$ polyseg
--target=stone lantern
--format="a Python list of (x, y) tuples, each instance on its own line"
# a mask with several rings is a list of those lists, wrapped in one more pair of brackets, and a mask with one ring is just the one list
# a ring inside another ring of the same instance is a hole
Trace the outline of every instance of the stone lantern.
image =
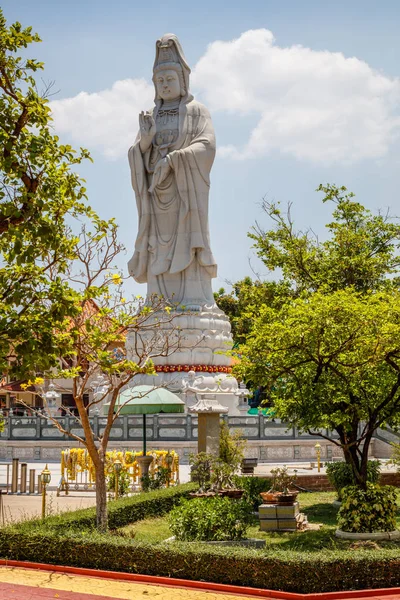
[(198, 452), (204, 452), (218, 456), (219, 455), (220, 433), (220, 415), (228, 412), (228, 408), (220, 404), (218, 397), (218, 392), (214, 393), (205, 393), (196, 388), (196, 384), (194, 378), (192, 378), (192, 386), (189, 391), (196, 395), (197, 403), (187, 409), (189, 412), (198, 416)]

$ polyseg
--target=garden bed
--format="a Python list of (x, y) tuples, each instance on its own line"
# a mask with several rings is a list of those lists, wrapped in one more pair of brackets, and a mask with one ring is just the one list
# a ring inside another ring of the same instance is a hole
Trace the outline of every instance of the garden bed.
[(94, 509), (77, 511), (48, 518), (43, 523), (39, 520), (20, 523), (0, 530), (0, 557), (12, 559), (173, 577), (304, 593), (400, 586), (400, 546), (395, 542), (380, 542), (378, 547), (360, 546), (354, 550), (351, 542), (334, 538), (337, 511), (332, 505), (334, 493), (302, 494), (299, 498), (302, 510), (306, 513), (310, 522), (324, 524), (319, 531), (280, 534), (259, 532), (255, 526), (248, 531), (248, 536), (266, 539), (266, 549), (239, 548), (212, 546), (202, 543), (164, 543), (170, 534), (164, 517), (181, 498), (193, 490), (193, 486), (187, 485), (120, 500), (109, 504), (111, 521), (120, 532), (123, 527), (126, 536), (97, 533), (94, 529)]

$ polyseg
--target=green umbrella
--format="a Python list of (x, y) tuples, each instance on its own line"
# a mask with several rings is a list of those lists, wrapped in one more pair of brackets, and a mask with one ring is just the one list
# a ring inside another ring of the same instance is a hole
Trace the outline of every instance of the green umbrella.
[(262, 414), (268, 418), (272, 418), (275, 416), (276, 412), (277, 411), (273, 408), (259, 407), (253, 407), (248, 410), (247, 414), (252, 415), (257, 415)]
[[(177, 395), (162, 387), (158, 388), (148, 385), (140, 385), (126, 389), (120, 393), (114, 408), (114, 413), (120, 409), (120, 414), (143, 414), (143, 456), (146, 455), (146, 414), (173, 413), (183, 413), (185, 409), (185, 402), (180, 399)], [(110, 404), (105, 402), (104, 407), (104, 414), (107, 416)]]

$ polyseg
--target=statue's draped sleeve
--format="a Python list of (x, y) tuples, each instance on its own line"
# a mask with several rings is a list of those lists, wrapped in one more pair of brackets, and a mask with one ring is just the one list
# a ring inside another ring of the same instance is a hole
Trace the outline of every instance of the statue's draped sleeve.
[[(167, 272), (172, 274), (182, 272), (190, 265), (195, 256), (202, 267), (206, 268), (211, 277), (215, 277), (217, 268), (210, 246), (208, 218), (208, 199), (210, 182), (209, 177), (215, 154), (215, 137), (210, 116), (206, 108), (194, 100), (185, 105), (182, 117), (182, 127), (177, 142), (166, 157), (174, 174), (177, 193), (179, 197), (179, 213), (174, 246), (172, 255), (168, 257), (168, 266), (155, 275)], [(149, 250), (155, 243), (152, 234), (152, 202), (148, 191), (149, 183), (145, 164), (149, 158), (141, 154), (138, 138), (129, 152), (129, 159), (132, 177), (132, 183), (136, 196), (139, 219), (139, 228), (134, 255), (129, 264), (129, 271), (139, 283), (146, 282), (149, 257)]]

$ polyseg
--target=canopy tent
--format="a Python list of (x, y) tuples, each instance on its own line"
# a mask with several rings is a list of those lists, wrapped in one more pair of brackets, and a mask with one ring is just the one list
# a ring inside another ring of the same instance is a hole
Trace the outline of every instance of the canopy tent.
[[(117, 401), (114, 408), (114, 412), (119, 412), (119, 414), (139, 415), (143, 414), (143, 456), (146, 456), (146, 414), (174, 413), (183, 413), (185, 409), (185, 402), (180, 399), (177, 395), (162, 387), (158, 388), (148, 385), (139, 385), (134, 387), (123, 390), (118, 397)], [(104, 403), (104, 414), (107, 415), (110, 405), (109, 403)]]
[(249, 409), (247, 413), (249, 415), (257, 415), (262, 414), (266, 417), (271, 419), (275, 417), (276, 413), (275, 409), (271, 407), (269, 408), (259, 406), (261, 407), (254, 407)]

